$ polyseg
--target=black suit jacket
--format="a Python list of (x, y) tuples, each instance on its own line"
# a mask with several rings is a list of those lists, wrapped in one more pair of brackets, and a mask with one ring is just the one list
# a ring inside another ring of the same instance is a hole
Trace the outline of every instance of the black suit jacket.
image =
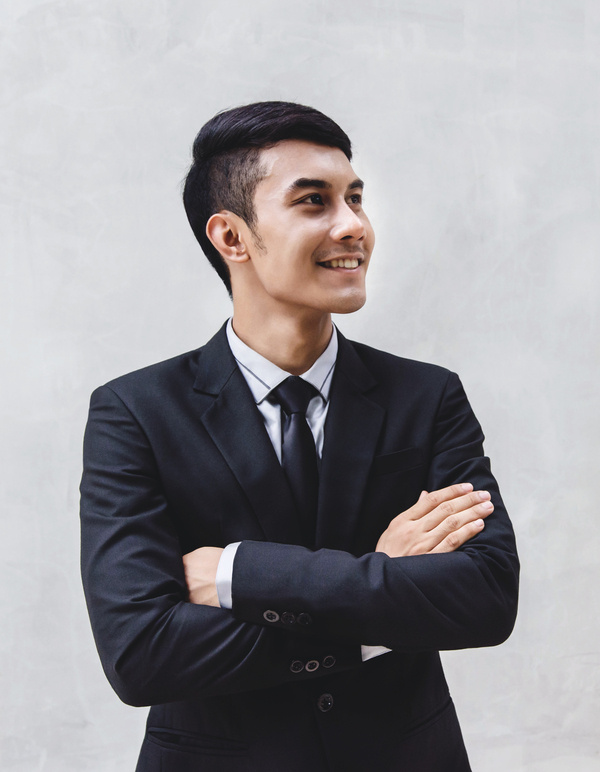
[[(399, 358), (339, 337), (339, 353), (330, 396), (321, 469), (316, 550), (303, 547), (291, 493), (249, 389), (229, 350), (224, 328), (203, 348), (117, 379), (93, 393), (85, 441), (82, 492), (82, 574), (93, 630), (105, 673), (121, 699), (132, 705), (152, 705), (138, 771), (239, 770), (465, 772), (469, 766), (437, 650), (500, 644), (510, 633), (516, 614), (518, 563), (512, 529), (482, 447), (483, 435), (456, 375), (438, 367)], [(454, 553), (393, 559), (372, 550), (392, 517), (414, 504), (422, 489), (433, 490), (462, 480), (491, 492), (495, 509), (482, 532)], [(223, 546), (241, 540), (234, 566), (232, 611), (188, 603), (181, 555), (202, 545)], [(385, 645), (394, 651), (363, 664), (359, 644)]]

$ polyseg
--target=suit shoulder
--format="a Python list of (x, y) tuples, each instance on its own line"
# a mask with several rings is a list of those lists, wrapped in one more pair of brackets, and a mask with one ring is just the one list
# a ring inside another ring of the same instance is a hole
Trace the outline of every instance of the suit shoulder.
[(193, 392), (200, 373), (203, 383), (211, 383), (211, 377), (226, 379), (236, 365), (226, 341), (224, 325), (205, 345), (160, 362), (139, 369), (111, 380), (94, 392), (92, 399), (108, 398), (115, 399), (109, 395), (114, 395), (134, 412), (139, 409), (162, 410), (167, 403), (174, 403), (186, 398)]
[(126, 393), (132, 390), (137, 390), (141, 388), (144, 390), (153, 388), (160, 384), (165, 384), (187, 374), (191, 377), (198, 363), (203, 347), (199, 348), (135, 370), (112, 379), (99, 388), (108, 388), (118, 394)]
[(437, 384), (443, 386), (454, 373), (447, 368), (439, 365), (406, 358), (389, 353), (355, 341), (348, 341), (358, 356), (373, 376), (378, 380), (410, 379), (432, 385)]

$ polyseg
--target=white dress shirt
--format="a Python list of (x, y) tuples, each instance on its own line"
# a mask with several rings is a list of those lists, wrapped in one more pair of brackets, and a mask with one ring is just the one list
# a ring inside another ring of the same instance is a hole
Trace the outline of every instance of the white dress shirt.
[[(246, 345), (234, 332), (231, 318), (226, 329), (229, 346), (251, 391), (257, 406), (264, 419), (265, 427), (280, 462), (282, 446), (281, 427), (281, 409), (279, 405), (270, 403), (267, 398), (271, 391), (291, 375)], [(321, 459), (323, 448), (325, 422), (329, 406), (329, 394), (338, 351), (337, 331), (334, 325), (331, 338), (327, 347), (310, 369), (300, 376), (316, 388), (319, 393), (310, 400), (306, 413), (306, 419), (314, 437), (317, 454)], [(224, 549), (217, 568), (216, 584), (220, 607), (232, 609), (231, 591), (234, 559), (240, 542), (230, 544)], [(388, 651), (386, 647), (372, 646), (361, 646), (363, 661)]]

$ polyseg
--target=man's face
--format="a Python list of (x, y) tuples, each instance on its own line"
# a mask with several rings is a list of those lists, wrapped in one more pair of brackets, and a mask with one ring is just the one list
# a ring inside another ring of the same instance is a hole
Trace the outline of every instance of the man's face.
[(366, 300), (365, 277), (374, 242), (373, 230), (362, 206), (362, 186), (342, 150), (297, 140), (287, 140), (261, 152), (260, 160), (266, 176), (258, 183), (254, 198), (256, 220), (250, 250), (250, 268), (253, 272), (252, 300), (267, 312), (277, 306), (300, 313), (311, 311), (322, 313), (347, 313), (360, 309)]

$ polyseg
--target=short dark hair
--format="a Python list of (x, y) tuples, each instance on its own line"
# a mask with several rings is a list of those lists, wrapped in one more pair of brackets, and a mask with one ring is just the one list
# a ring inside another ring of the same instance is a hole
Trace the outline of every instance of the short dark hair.
[(322, 145), (341, 149), (350, 161), (352, 157), (351, 142), (345, 132), (331, 119), (312, 107), (284, 101), (268, 101), (255, 103), (220, 112), (205, 124), (196, 137), (193, 146), (193, 161), (185, 181), (183, 199), (187, 216), (193, 231), (204, 252), (231, 294), (231, 281), (226, 263), (206, 235), (206, 223), (213, 213), (226, 209), (240, 216), (252, 230), (255, 225), (254, 192), (263, 175), (259, 160), (261, 150), (272, 146), (281, 141), (290, 139), (305, 140)]

